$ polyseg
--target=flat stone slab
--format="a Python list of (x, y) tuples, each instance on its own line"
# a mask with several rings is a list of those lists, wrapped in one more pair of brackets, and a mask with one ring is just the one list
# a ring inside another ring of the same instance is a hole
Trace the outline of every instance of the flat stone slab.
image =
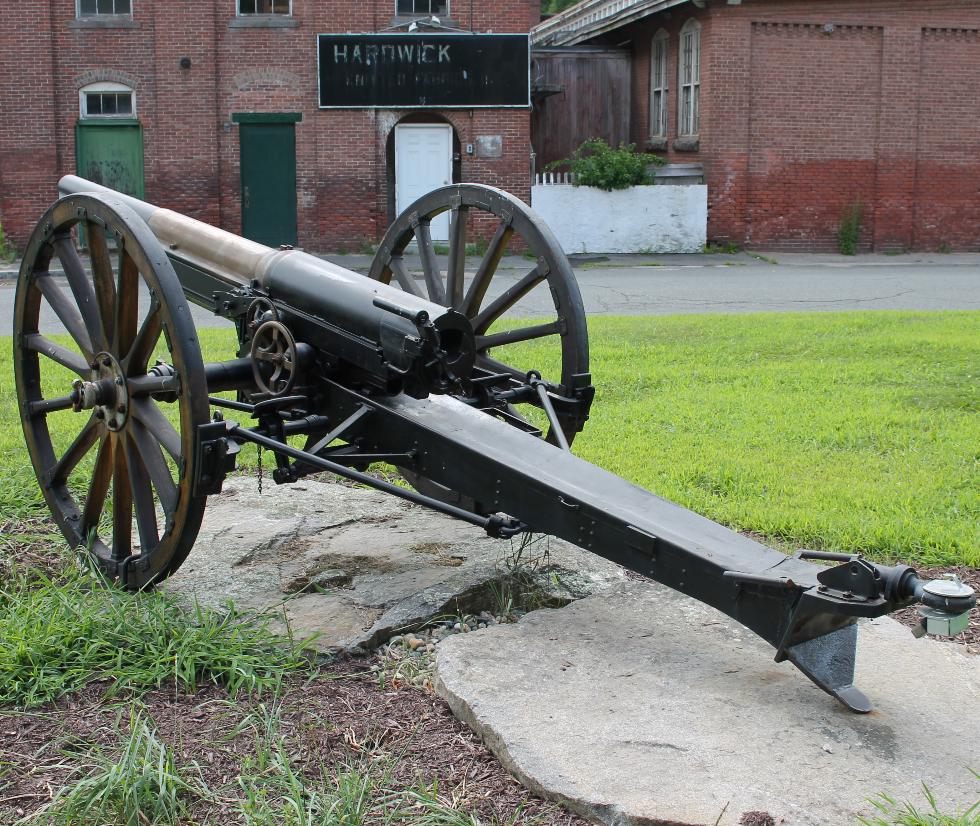
[[(202, 528), (189, 558), (163, 586), (207, 606), (219, 607), (231, 599), (240, 610), (268, 613), (273, 628), (299, 639), (314, 637), (313, 646), (324, 651), (372, 647), (401, 632), (417, 629), (439, 615), (495, 610), (502, 583), (514, 569), (512, 558), (520, 541), (492, 539), (478, 528), (374, 490), (314, 480), (279, 487), (268, 480), (260, 495), (256, 477), (228, 478), (222, 494), (209, 498)], [(543, 599), (559, 604), (606, 590), (625, 581), (624, 571), (615, 565), (561, 541), (544, 538), (525, 551), (525, 558), (547, 556), (534, 567)]]
[(438, 648), (436, 686), (458, 716), (480, 734), (504, 765), (534, 791), (559, 800), (580, 813), (607, 824), (738, 824), (744, 812), (765, 811), (778, 823), (843, 825), (874, 812), (866, 800), (883, 792), (927, 810), (920, 783), (926, 782), (945, 811), (964, 810), (978, 799), (978, 783), (967, 769), (980, 769), (980, 658), (967, 656), (953, 644), (913, 638), (907, 629), (887, 617), (860, 625), (857, 682), (877, 708), (869, 715), (852, 714), (787, 663), (773, 663), (773, 649), (716, 610), (653, 583), (631, 582), (612, 591), (558, 609), (531, 612), (517, 623), (448, 638)]

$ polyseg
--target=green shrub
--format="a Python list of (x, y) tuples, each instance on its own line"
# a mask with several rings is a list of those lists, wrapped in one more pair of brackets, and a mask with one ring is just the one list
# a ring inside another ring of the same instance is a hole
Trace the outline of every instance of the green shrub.
[(650, 164), (662, 165), (665, 161), (658, 156), (636, 152), (634, 144), (620, 144), (619, 149), (614, 149), (601, 139), (591, 139), (586, 141), (568, 158), (550, 165), (548, 169), (568, 164), (573, 174), (573, 183), (577, 186), (590, 186), (609, 191), (640, 185), (648, 185), (654, 182), (648, 168)]
[(837, 236), (839, 253), (846, 255), (855, 255), (860, 237), (861, 227), (863, 216), (863, 205), (859, 202), (855, 202), (844, 209), (840, 221)]

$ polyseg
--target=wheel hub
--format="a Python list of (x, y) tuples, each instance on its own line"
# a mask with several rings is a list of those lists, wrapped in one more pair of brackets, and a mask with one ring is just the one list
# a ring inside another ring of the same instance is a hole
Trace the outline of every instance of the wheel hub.
[(72, 385), (71, 397), (73, 411), (93, 410), (95, 417), (104, 421), (108, 429), (115, 432), (120, 430), (125, 426), (129, 413), (129, 394), (124, 371), (118, 361), (110, 353), (102, 352), (97, 354), (92, 364), (92, 381), (75, 380)]

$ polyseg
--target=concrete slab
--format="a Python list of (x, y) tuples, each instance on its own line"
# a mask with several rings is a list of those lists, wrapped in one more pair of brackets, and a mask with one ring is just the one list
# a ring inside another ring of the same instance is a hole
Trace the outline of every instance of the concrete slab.
[(530, 788), (607, 824), (737, 824), (746, 811), (768, 811), (777, 823), (842, 825), (872, 811), (867, 799), (881, 792), (922, 803), (921, 782), (928, 783), (945, 809), (966, 808), (978, 799), (978, 782), (967, 769), (980, 766), (980, 658), (969, 657), (952, 644), (913, 639), (907, 629), (887, 618), (864, 624), (860, 630), (857, 684), (869, 694), (877, 711), (861, 717), (846, 710), (787, 663), (775, 664), (771, 648), (717, 611), (653, 583), (632, 582), (613, 592), (580, 601), (560, 609), (531, 612), (514, 625), (498, 626), (444, 640), (437, 653), (437, 689), (458, 715), (480, 734), (502, 762)]
[[(273, 627), (301, 639), (316, 636), (313, 646), (324, 651), (373, 647), (406, 630), (415, 630), (439, 615), (495, 609), (501, 581), (509, 575), (508, 558), (517, 547), (510, 541), (490, 539), (478, 529), (379, 492), (338, 483), (309, 480), (281, 487), (268, 482), (260, 495), (255, 477), (234, 477), (226, 481), (223, 493), (209, 499), (203, 525), (192, 554), (164, 586), (208, 606), (219, 606), (231, 599), (239, 609), (269, 613)], [(536, 568), (544, 598), (559, 604), (606, 590), (626, 580), (621, 568), (563, 542), (543, 539), (535, 548), (535, 554), (549, 553)]]

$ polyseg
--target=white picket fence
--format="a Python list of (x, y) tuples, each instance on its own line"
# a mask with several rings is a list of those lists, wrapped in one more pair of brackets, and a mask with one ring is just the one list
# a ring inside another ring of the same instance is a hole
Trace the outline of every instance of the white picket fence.
[(574, 184), (574, 177), (572, 172), (545, 172), (536, 174), (534, 178), (534, 185), (549, 185)]

